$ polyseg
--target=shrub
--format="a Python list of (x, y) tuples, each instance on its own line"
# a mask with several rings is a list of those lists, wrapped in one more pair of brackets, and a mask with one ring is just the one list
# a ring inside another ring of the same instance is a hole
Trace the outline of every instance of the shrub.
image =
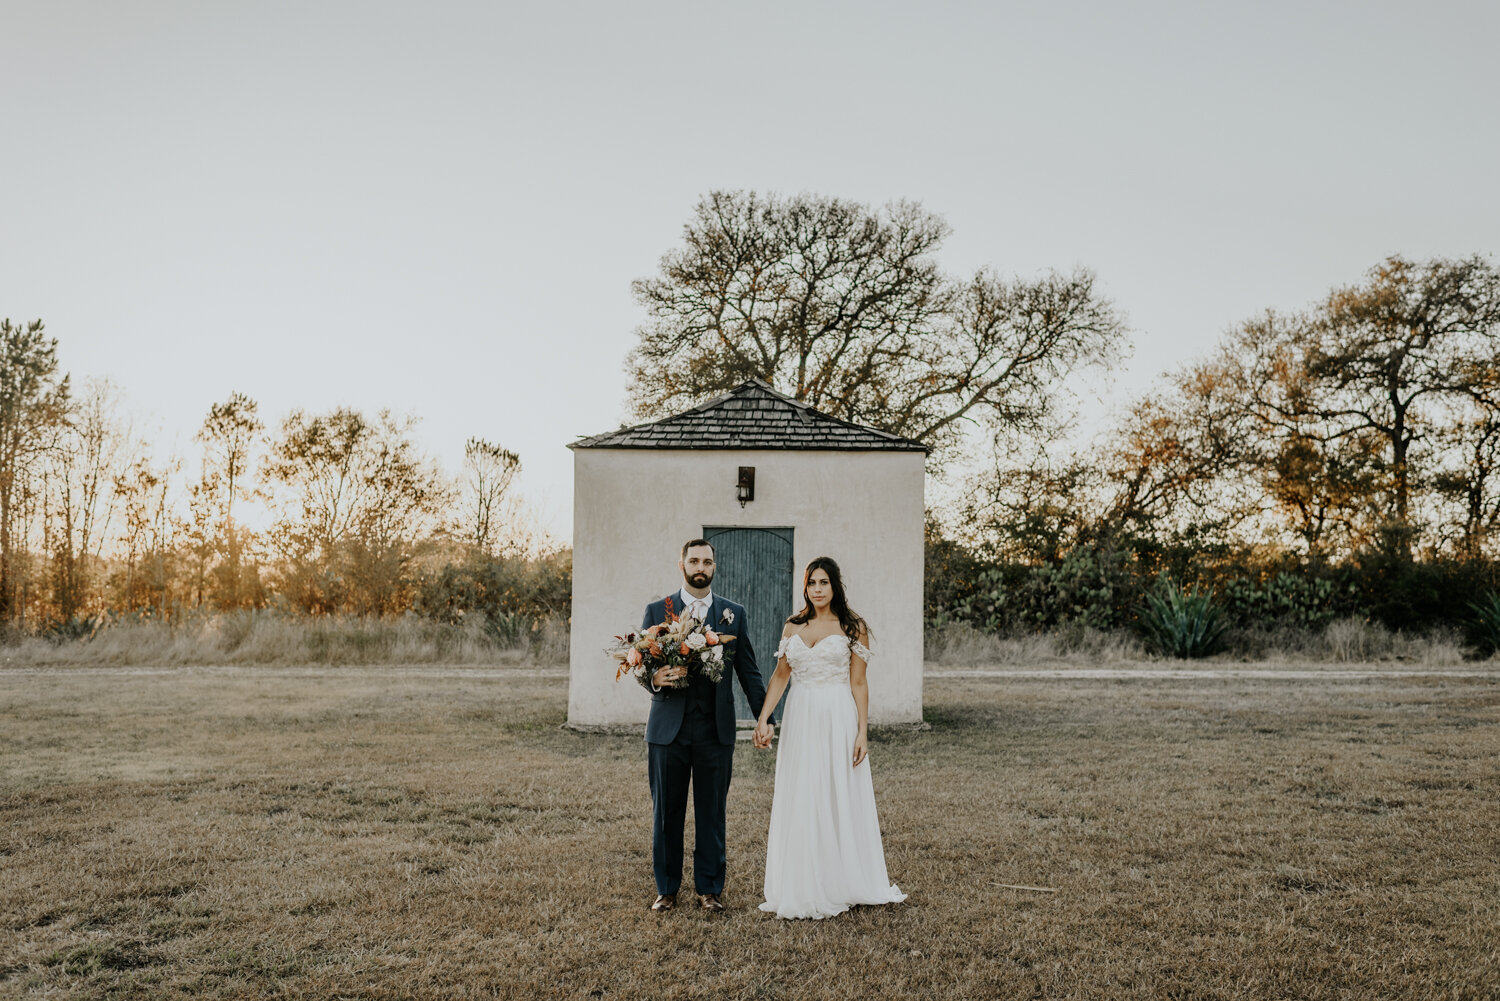
[(1202, 592), (1195, 584), (1190, 590), (1184, 590), (1167, 577), (1162, 577), (1155, 588), (1146, 594), (1140, 617), (1142, 629), (1155, 647), (1163, 654), (1184, 659), (1204, 657), (1217, 652), (1222, 646), (1226, 624), (1220, 610), (1213, 601), (1213, 591)]
[(1058, 563), (1035, 568), (1014, 596), (1010, 625), (1025, 628), (1049, 628), (1067, 625), (1106, 631), (1130, 623), (1143, 592), (1132, 551), (1120, 548), (1096, 546), (1082, 546), (1072, 550)]
[(571, 553), (565, 552), (531, 558), (475, 558), (459, 563), (449, 563), (420, 579), (413, 602), (414, 611), (422, 617), (450, 624), (480, 620), (487, 635), (503, 645), (517, 644), (536, 631), (540, 622), (555, 617), (567, 620), (571, 605)]
[(532, 620), (522, 614), (497, 611), (487, 615), (484, 621), (484, 632), (500, 646), (513, 647), (523, 643), (532, 627)]
[(964, 623), (988, 634), (1000, 631), (1007, 617), (1007, 596), (1013, 589), (1003, 569), (993, 568), (978, 573), (972, 580), (968, 589), (961, 597), (955, 597), (950, 604), (933, 608), (928, 617), (928, 624), (939, 629), (951, 622)]
[(1130, 621), (1141, 591), (1130, 553), (1119, 550), (1080, 546), (1067, 554), (1059, 563), (1040, 566), (1002, 565), (979, 572), (971, 592), (955, 601), (948, 615), (929, 616), (930, 625), (941, 625), (952, 619), (989, 632), (1025, 632), (1073, 625), (1107, 632)]
[(1479, 601), (1469, 603), (1469, 607), (1475, 614), (1476, 618), (1471, 624), (1471, 632), (1481, 655), (1491, 655), (1500, 650), (1500, 593), (1491, 591)]
[(1324, 657), (1335, 662), (1346, 663), (1373, 662), (1390, 656), (1394, 650), (1395, 635), (1378, 622), (1371, 622), (1355, 617), (1345, 617), (1329, 623), (1322, 635)]
[(1321, 627), (1335, 617), (1332, 602), (1334, 583), (1326, 578), (1315, 578), (1283, 571), (1264, 581), (1240, 578), (1227, 581), (1223, 587), (1226, 610), (1231, 619), (1243, 626), (1292, 626), (1310, 629)]
[(955, 618), (960, 618), (956, 611), (960, 602), (974, 595), (988, 566), (962, 544), (943, 537), (935, 523), (929, 517), (924, 537), (924, 616), (929, 623), (938, 625)]
[(43, 635), (54, 643), (62, 644), (74, 641), (91, 639), (102, 629), (108, 625), (108, 616), (102, 614), (91, 616), (83, 616), (75, 615), (63, 620), (52, 623), (44, 630)]
[(1395, 630), (1423, 631), (1438, 625), (1463, 626), (1472, 596), (1494, 590), (1497, 585), (1497, 564), (1476, 560), (1435, 559), (1422, 562), (1398, 559), (1383, 552), (1361, 554), (1348, 570), (1359, 592), (1359, 607), (1344, 610), (1346, 614), (1367, 616)]

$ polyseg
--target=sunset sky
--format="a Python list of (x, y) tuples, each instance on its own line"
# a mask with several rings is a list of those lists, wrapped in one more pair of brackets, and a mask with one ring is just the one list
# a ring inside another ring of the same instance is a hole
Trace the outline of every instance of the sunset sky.
[(1298, 308), (1394, 253), (1417, 257), (1500, 253), (1500, 129), (1495, 128), (1500, 5), (1480, 2), (1042, 3), (297, 3), (7, 2), (1, 16), (0, 317), (44, 320), (75, 380), (109, 376), (162, 450), (195, 454), (190, 438), (211, 404), (238, 390), (258, 400), (269, 423), (295, 408), (386, 407), (420, 416), (423, 444), (453, 472), (471, 434), (521, 453), (524, 493), (560, 540), (571, 534), (571, 440), (612, 428), (628, 417), (624, 360), (642, 316), (628, 287), (676, 243), (696, 198), (714, 188), (829, 194), (874, 203), (915, 198), (954, 227), (939, 260), (956, 273), (988, 264), (1012, 274), (1087, 265), (1129, 317), (1136, 352), (1090, 420), (1209, 347), (1225, 329), (1267, 307)]

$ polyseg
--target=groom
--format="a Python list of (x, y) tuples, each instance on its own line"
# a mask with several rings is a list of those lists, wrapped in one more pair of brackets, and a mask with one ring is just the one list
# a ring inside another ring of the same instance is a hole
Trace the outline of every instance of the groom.
[(754, 717), (759, 717), (766, 692), (747, 633), (747, 615), (744, 607), (711, 592), (716, 563), (713, 545), (706, 539), (693, 539), (683, 546), (679, 564), (685, 583), (677, 593), (649, 604), (643, 618), (642, 629), (667, 621), (668, 599), (674, 614), (699, 619), (715, 631), (735, 636), (725, 644), (726, 669), (717, 685), (696, 672), (685, 689), (670, 686), (686, 675), (685, 667), (660, 667), (648, 681), (653, 694), (645, 735), (648, 749), (648, 773), (653, 802), (653, 866), (657, 895), (650, 909), (662, 913), (674, 907), (682, 878), (684, 828), (689, 785), (693, 795), (695, 824), (694, 881), (701, 907), (712, 912), (724, 911), (722, 896), (726, 866), (725, 834), (727, 794), (730, 782), (736, 730), (732, 675), (737, 675)]

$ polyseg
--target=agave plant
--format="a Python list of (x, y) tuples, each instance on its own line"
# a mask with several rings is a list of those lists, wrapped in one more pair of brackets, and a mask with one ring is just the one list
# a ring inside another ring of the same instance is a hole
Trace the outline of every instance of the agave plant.
[(1500, 650), (1500, 593), (1490, 592), (1479, 601), (1470, 603), (1469, 607), (1475, 613), (1474, 632), (1482, 653), (1492, 653)]
[(1202, 591), (1195, 585), (1186, 591), (1164, 576), (1155, 588), (1146, 594), (1140, 621), (1149, 639), (1163, 654), (1184, 659), (1205, 657), (1217, 652), (1222, 646), (1226, 625), (1222, 613), (1213, 600), (1213, 590)]

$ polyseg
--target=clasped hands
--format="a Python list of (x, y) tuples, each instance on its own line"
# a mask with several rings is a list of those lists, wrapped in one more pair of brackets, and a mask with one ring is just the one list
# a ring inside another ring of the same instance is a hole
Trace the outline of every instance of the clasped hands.
[[(663, 666), (653, 673), (652, 684), (658, 688), (665, 688), (686, 675), (686, 668), (679, 666)], [(772, 745), (775, 727), (771, 722), (765, 722), (757, 725), (753, 735), (752, 745), (758, 749), (769, 749)]]

